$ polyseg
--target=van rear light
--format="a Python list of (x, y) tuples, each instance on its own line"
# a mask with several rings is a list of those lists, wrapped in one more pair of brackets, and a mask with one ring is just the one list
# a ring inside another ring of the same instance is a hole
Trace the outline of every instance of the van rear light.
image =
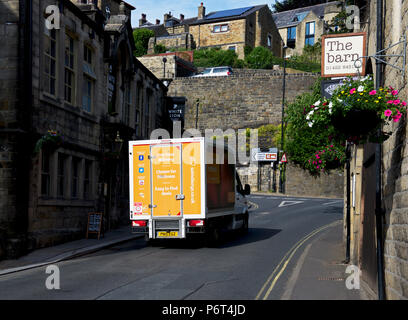
[(228, 76), (231, 75), (231, 72), (228, 71), (227, 74)]
[(189, 220), (188, 225), (191, 227), (195, 227), (204, 226), (204, 220)]
[(136, 221), (132, 221), (132, 226), (135, 227), (146, 227), (147, 225), (147, 221), (145, 220), (140, 220)]

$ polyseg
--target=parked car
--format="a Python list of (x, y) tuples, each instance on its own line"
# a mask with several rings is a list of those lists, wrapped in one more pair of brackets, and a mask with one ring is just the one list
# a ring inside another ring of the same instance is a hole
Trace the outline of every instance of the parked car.
[(230, 67), (225, 66), (223, 67), (218, 67), (208, 68), (204, 69), (204, 71), (192, 77), (208, 77), (225, 76), (229, 76), (233, 74), (232, 68)]

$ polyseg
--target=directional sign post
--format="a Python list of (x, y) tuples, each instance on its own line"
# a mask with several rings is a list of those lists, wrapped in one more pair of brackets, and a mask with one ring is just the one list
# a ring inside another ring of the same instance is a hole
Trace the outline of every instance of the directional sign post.
[(277, 161), (278, 157), (278, 152), (276, 148), (270, 148), (268, 152), (261, 152), (261, 149), (259, 148), (254, 148), (256, 149), (252, 149), (251, 155), (252, 161), (257, 162), (268, 162)]

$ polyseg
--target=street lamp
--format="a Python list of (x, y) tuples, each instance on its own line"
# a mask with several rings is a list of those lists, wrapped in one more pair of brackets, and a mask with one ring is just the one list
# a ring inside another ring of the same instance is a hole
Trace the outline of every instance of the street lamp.
[(123, 144), (123, 139), (120, 138), (119, 131), (117, 131), (117, 134), (112, 147), (112, 151), (115, 155), (116, 153), (118, 157), (119, 158), (121, 150), (122, 150)]
[(167, 59), (164, 57), (162, 61), (163, 61), (163, 78), (166, 78), (165, 72), (166, 70), (166, 65)]
[[(286, 51), (288, 47), (284, 44), (283, 51), (284, 66), (283, 73), (283, 85), (282, 92), (283, 90), (282, 99), (282, 110), (281, 129), (281, 151), (282, 155), (284, 151), (284, 107), (285, 101), (286, 81)], [(280, 167), (280, 176), (279, 191), (280, 193), (284, 193), (284, 186), (285, 180), (284, 182), (284, 177), (285, 167), (284, 169), (285, 164), (281, 164)]]

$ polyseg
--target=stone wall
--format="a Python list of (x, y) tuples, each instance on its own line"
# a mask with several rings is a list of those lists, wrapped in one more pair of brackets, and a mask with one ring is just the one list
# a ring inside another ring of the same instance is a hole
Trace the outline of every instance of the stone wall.
[[(196, 102), (199, 98), (198, 128), (202, 130), (206, 128), (219, 128), (225, 130), (229, 128), (235, 129), (244, 128), (255, 128), (267, 124), (279, 124), (281, 120), (282, 88), (282, 75), (273, 70), (254, 72), (249, 71), (232, 76), (226, 77), (177, 78), (170, 84), (168, 96), (183, 96), (187, 97), (185, 120), (185, 128), (195, 128), (196, 114)], [(286, 76), (286, 97), (288, 101), (292, 101), (298, 95), (309, 90), (317, 78), (317, 74), (295, 74)]]
[[(394, 133), (391, 138), (383, 144), (383, 206), (386, 211), (385, 234), (385, 250), (384, 254), (386, 293), (388, 299), (408, 299), (408, 157), (407, 120), (386, 128)], [(385, 23), (384, 44), (385, 48), (399, 41), (408, 26), (408, 1), (386, 1), (385, 14)], [(386, 86), (392, 86), (400, 90), (399, 98), (408, 101), (408, 87), (406, 77), (399, 71), (390, 67), (386, 67), (384, 77)], [(402, 52), (403, 46), (399, 45), (387, 51), (387, 54)], [(397, 61), (397, 66), (406, 68), (404, 72), (408, 72), (407, 65), (403, 66), (401, 61)], [(375, 52), (373, 47), (370, 55)], [(372, 10), (374, 4), (370, 4)]]
[(6, 44), (0, 51), (0, 200), (0, 259), (5, 256), (7, 246), (6, 239), (14, 236), (17, 231), (17, 208), (16, 204), (17, 194), (17, 187), (15, 175), (16, 171), (16, 154), (18, 149), (17, 128), (17, 112), (14, 106), (20, 103), (18, 91), (19, 80), (18, 75), (19, 68), (18, 64), (19, 58), (18, 42), (19, 36), (19, 0), (0, 2), (0, 39), (1, 43)]
[[(206, 129), (220, 129), (224, 130), (231, 129), (256, 128), (268, 124), (280, 124), (281, 120), (282, 86), (282, 74), (273, 70), (246, 70), (229, 77), (189, 78), (182, 79), (178, 78), (173, 81), (169, 88), (169, 96), (185, 96), (187, 100), (186, 105), (185, 128), (195, 128), (196, 114), (196, 102), (199, 98), (198, 127), (202, 133)], [(286, 194), (301, 196), (332, 197), (343, 198), (343, 174), (324, 175), (319, 178), (314, 178), (295, 166), (289, 165), (287, 171), (287, 176)], [(260, 178), (258, 178), (258, 167), (256, 163), (238, 169), (243, 184), (249, 183), (253, 191), (268, 191), (273, 189), (273, 171), (269, 164), (262, 165), (260, 172)], [(318, 76), (314, 74), (295, 74), (287, 76), (286, 98), (290, 101), (303, 92), (308, 92)], [(276, 175), (277, 186), (279, 186), (279, 171)], [(258, 180), (260, 185), (258, 189)]]

